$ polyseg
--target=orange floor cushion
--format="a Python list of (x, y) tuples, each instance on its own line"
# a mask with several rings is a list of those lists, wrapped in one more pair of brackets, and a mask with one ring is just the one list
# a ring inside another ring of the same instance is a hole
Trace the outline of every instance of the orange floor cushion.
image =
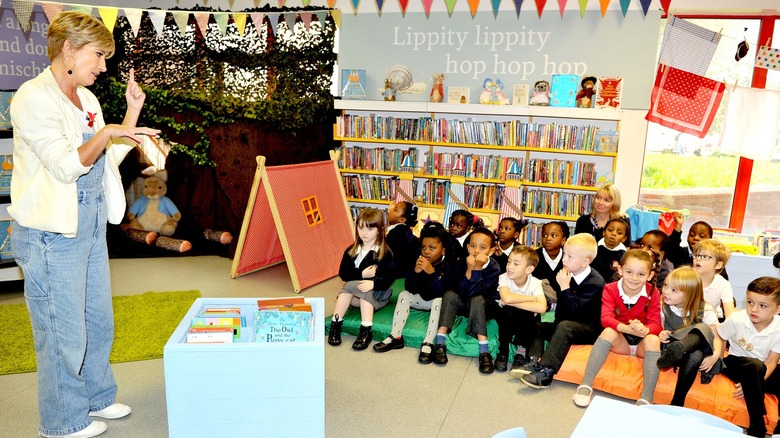
[[(733, 397), (735, 387), (732, 381), (721, 375), (716, 375), (710, 384), (704, 385), (697, 378), (686, 399), (685, 406), (712, 414), (743, 427), (747, 427), (749, 423), (748, 415), (744, 400), (739, 400)], [(639, 398), (643, 384), (643, 362), (641, 358), (622, 355), (610, 352), (604, 365), (594, 381), (594, 389), (606, 392), (617, 396), (635, 400)], [(561, 368), (554, 378), (561, 381), (577, 384), (581, 383), (592, 345), (574, 345), (570, 350)], [(660, 373), (654, 396), (654, 402), (660, 404), (670, 404), (678, 376), (673, 370), (667, 370)], [(766, 395), (765, 400), (767, 415), (765, 419), (768, 433), (771, 434), (778, 420), (778, 399), (773, 395)]]

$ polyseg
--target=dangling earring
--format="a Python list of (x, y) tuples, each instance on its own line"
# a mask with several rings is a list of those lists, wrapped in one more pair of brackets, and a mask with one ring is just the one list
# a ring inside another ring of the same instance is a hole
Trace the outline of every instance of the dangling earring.
[[(67, 55), (65, 59), (65, 65), (68, 58), (74, 59), (73, 60), (73, 66), (69, 68), (68, 67), (67, 73), (72, 76), (73, 72), (72, 68), (75, 67), (75, 58), (71, 55)], [(67, 66), (66, 64), (66, 68), (67, 68)]]

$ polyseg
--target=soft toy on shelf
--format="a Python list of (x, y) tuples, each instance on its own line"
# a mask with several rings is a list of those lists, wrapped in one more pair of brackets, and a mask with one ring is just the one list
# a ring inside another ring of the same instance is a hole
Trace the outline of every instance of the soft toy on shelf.
[(595, 87), (597, 80), (594, 76), (589, 76), (583, 78), (581, 82), (581, 89), (576, 96), (576, 102), (578, 108), (591, 108), (593, 105), (593, 97), (595, 93)]
[(431, 89), (430, 98), (430, 102), (436, 103), (440, 103), (444, 100), (444, 95), (443, 86), (444, 74), (442, 73), (434, 74), (433, 75), (433, 84)]
[(539, 80), (534, 85), (534, 90), (531, 94), (530, 105), (535, 106), (549, 106), (550, 102), (550, 85), (548, 81), (544, 80)]
[(166, 197), (167, 187), (167, 172), (160, 171), (144, 180), (141, 191), (142, 197), (138, 198), (130, 207), (126, 217), (130, 222), (122, 227), (125, 232), (131, 239), (144, 242), (150, 245), (154, 244), (159, 247), (179, 252), (186, 252), (192, 248), (191, 242), (185, 240), (169, 238), (175, 232), (182, 214), (170, 199)]

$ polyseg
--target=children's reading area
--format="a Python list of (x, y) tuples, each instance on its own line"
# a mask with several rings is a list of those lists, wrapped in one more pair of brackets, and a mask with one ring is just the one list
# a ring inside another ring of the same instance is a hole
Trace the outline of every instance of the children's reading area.
[(0, 437), (457, 437), (780, 436), (780, 214), (780, 7), (772, 0), (433, 1), (279, 0), (271, 5), (249, 0), (60, 1), (0, 0), (0, 337)]

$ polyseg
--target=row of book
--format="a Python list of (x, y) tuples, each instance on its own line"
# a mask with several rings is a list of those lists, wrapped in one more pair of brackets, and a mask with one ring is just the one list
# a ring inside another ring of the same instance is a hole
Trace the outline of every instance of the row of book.
[[(500, 208), (500, 204), (501, 194), (505, 191), (505, 187), (493, 184), (476, 185), (464, 184), (464, 198), (462, 201), (471, 208), (497, 210)], [(425, 204), (443, 205), (446, 199), (447, 189), (451, 186), (448, 181), (429, 180), (423, 186), (422, 199)]]
[[(520, 243), (535, 248), (541, 245), (542, 239), (542, 231), (543, 225), (547, 222), (530, 222), (526, 227), (523, 232), (521, 236)], [(573, 225), (569, 225), (569, 235), (574, 235), (575, 226)]]
[(366, 116), (346, 114), (339, 117), (336, 123), (336, 133), (339, 138), (371, 139), (502, 146), (530, 147), (597, 152), (617, 152), (618, 134), (616, 130), (607, 130), (594, 125), (577, 126), (555, 123), (529, 123), (517, 120), (503, 121), (486, 121), (447, 119), (434, 119), (429, 117), (413, 118), (402, 118), (372, 115)]
[[(425, 175), (438, 176), (453, 176), (452, 170), (458, 159), (462, 160), (464, 165), (465, 177), (470, 178), (478, 178), (500, 180), (506, 179), (507, 172), (512, 163), (516, 163), (521, 171), (523, 170), (524, 159), (517, 157), (506, 157), (499, 155), (487, 155), (452, 153), (423, 153), (423, 165), (422, 170)], [(517, 179), (522, 178), (523, 174), (517, 174)]]
[(597, 182), (596, 164), (592, 162), (586, 162), (552, 159), (528, 159), (527, 178), (528, 180), (540, 183), (547, 183), (595, 187)]
[(780, 231), (776, 230), (757, 231), (754, 237), (754, 244), (758, 249), (758, 254), (764, 256), (773, 256), (780, 251)]
[(401, 166), (405, 157), (409, 154), (412, 162), (415, 166), (418, 161), (418, 152), (416, 148), (408, 148), (408, 150), (399, 149), (373, 148), (367, 148), (356, 146), (342, 146), (338, 164), (341, 169), (356, 169), (391, 172), (401, 172)]
[(524, 212), (529, 213), (551, 215), (574, 218), (590, 212), (594, 196), (593, 194), (566, 193), (566, 192), (529, 189), (524, 194)]
[[(397, 177), (384, 177), (369, 175), (343, 175), (346, 196), (350, 198), (357, 198), (371, 200), (391, 200), (395, 199), (396, 193), (396, 186), (398, 179)], [(416, 194), (416, 188), (417, 182), (413, 180), (413, 187)]]
[(186, 343), (231, 343), (239, 341), (241, 337), (242, 328), (247, 327), (246, 317), (241, 314), (241, 309), (237, 307), (206, 307), (191, 322), (190, 328), (186, 336)]

